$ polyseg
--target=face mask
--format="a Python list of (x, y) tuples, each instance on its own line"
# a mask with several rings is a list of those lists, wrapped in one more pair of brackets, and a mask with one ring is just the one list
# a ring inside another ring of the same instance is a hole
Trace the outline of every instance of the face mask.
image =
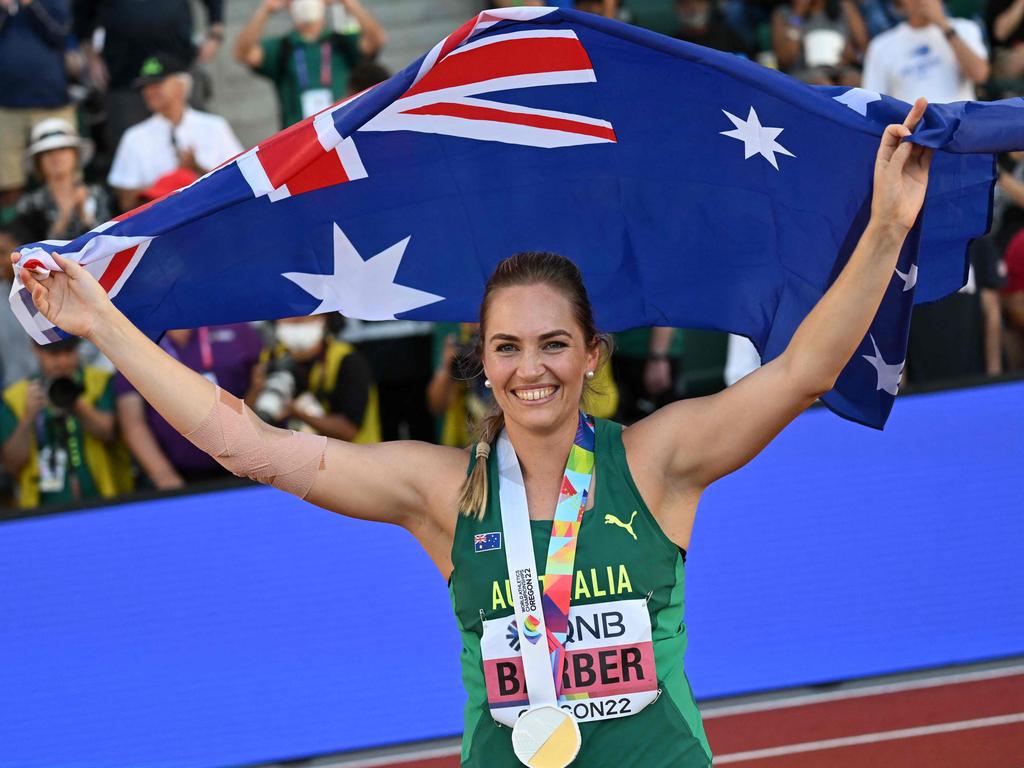
[(282, 323), (277, 325), (276, 330), (277, 340), (289, 350), (295, 353), (303, 353), (312, 350), (323, 339), (325, 327), (324, 320), (316, 319), (297, 323)]
[(325, 14), (325, 6), (323, 0), (293, 0), (290, 6), (290, 12), (293, 22), (297, 25), (309, 24), (322, 21)]

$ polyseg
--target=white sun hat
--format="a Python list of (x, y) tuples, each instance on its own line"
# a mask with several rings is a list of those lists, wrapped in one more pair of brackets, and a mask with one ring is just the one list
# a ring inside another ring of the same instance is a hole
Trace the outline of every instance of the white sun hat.
[(70, 147), (78, 150), (80, 167), (86, 165), (93, 155), (94, 145), (92, 141), (78, 136), (77, 132), (70, 122), (62, 118), (53, 117), (45, 119), (33, 126), (31, 134), (31, 142), (27, 149), (25, 160), (26, 167), (30, 172), (34, 170), (35, 158), (40, 154), (51, 150)]

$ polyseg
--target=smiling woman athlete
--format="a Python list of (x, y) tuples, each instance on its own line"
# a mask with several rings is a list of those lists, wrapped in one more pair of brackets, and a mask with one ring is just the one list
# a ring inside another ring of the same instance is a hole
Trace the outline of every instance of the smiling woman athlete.
[(686, 639), (683, 621), (684, 559), (700, 494), (710, 483), (747, 463), (789, 422), (831, 388), (865, 334), (891, 279), (902, 243), (921, 210), (932, 152), (902, 141), (919, 122), (926, 103), (916, 103), (904, 124), (887, 127), (877, 154), (870, 222), (845, 269), (797, 330), (784, 353), (720, 394), (671, 404), (627, 429), (579, 414), (584, 384), (599, 364), (601, 347), (579, 272), (568, 260), (549, 254), (520, 254), (501, 263), (487, 286), (481, 310), (482, 364), (500, 410), (485, 426), (485, 435), (468, 461), (464, 450), (409, 442), (359, 445), (273, 428), (259, 421), (243, 404), (165, 354), (115, 309), (98, 283), (80, 265), (56, 257), (63, 271), (41, 281), (23, 269), (21, 275), (39, 309), (53, 324), (94, 342), (169, 422), (234, 472), (269, 483), (343, 515), (402, 525), (414, 535), (449, 582), (463, 643), (462, 664), (467, 696), (462, 765), (495, 767), (516, 765), (553, 766), (569, 764), (587, 766), (708, 766), (712, 758), (682, 665)]

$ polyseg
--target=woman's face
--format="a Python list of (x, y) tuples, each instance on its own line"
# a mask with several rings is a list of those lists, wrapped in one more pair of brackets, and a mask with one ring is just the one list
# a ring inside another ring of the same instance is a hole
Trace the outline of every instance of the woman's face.
[(38, 158), (40, 172), (44, 180), (73, 173), (77, 164), (77, 150), (71, 146), (43, 152)]
[(490, 301), (483, 340), (483, 362), (485, 374), (491, 383), (493, 393), (507, 420), (530, 430), (548, 432), (562, 428), (567, 420), (575, 421), (586, 373), (596, 369), (599, 356), (597, 344), (590, 346), (575, 318), (569, 300), (559, 292), (545, 285), (506, 287), (495, 292)]

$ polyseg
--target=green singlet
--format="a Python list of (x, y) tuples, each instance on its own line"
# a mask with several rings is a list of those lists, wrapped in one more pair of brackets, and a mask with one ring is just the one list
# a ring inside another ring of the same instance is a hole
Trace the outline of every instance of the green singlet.
[[(567, 654), (569, 658), (562, 688), (568, 699), (560, 704), (577, 715), (583, 743), (574, 765), (587, 767), (704, 768), (711, 765), (711, 753), (683, 664), (687, 640), (684, 618), (685, 555), (662, 531), (639, 494), (627, 466), (620, 425), (597, 418), (594, 505), (584, 514), (575, 561)], [(525, 709), (525, 686), (515, 669), (519, 644), (508, 578), (499, 500), (496, 450), (488, 460), (489, 500), (484, 520), (459, 516), (453, 544), (450, 593), (462, 640), (461, 667), (467, 695), (461, 765), (500, 768), (522, 766), (512, 751), (510, 728), (495, 721), (490, 706), (518, 699), (517, 705), (500, 711), (515, 713)], [(536, 564), (543, 579), (551, 521), (531, 521)], [(631, 700), (615, 692), (645, 687), (662, 693), (634, 715)], [(642, 602), (645, 598), (651, 636), (647, 644), (635, 640), (636, 624), (645, 621)], [(656, 680), (643, 680), (649, 674), (652, 644)]]

